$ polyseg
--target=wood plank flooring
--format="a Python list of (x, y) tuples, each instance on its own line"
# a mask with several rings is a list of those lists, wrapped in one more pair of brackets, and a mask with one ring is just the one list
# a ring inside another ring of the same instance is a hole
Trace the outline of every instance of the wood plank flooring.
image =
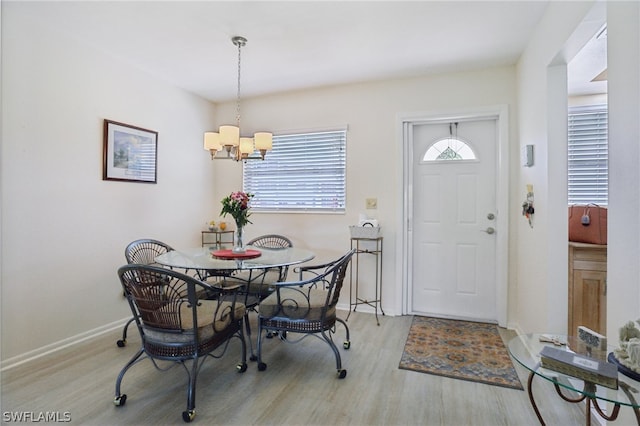
[[(348, 323), (351, 330), (351, 350), (340, 349), (348, 376), (342, 380), (336, 379), (334, 355), (326, 344), (312, 337), (292, 346), (273, 338), (264, 342), (263, 359), (269, 366), (265, 372), (258, 372), (255, 362), (249, 362), (249, 369), (241, 375), (234, 367), (239, 360), (239, 344), (236, 340), (222, 359), (207, 359), (198, 377), (195, 424), (222, 425), (538, 425), (526, 392), (402, 370), (398, 366), (412, 317), (381, 317), (378, 327), (373, 314), (351, 313)], [(121, 349), (115, 346), (121, 332), (116, 331), (6, 371), (2, 373), (1, 399), (3, 416), (8, 412), (69, 412), (72, 425), (166, 425), (183, 423), (180, 415), (186, 406), (186, 373), (180, 366), (164, 372), (155, 371), (149, 359), (137, 364), (126, 375), (122, 385), (128, 397), (125, 407), (114, 407), (113, 400), (116, 378), (121, 368), (137, 350), (140, 341), (136, 330), (131, 327), (127, 346)], [(585, 420), (581, 405), (566, 403), (558, 398), (550, 383), (536, 379), (533, 390), (548, 425), (583, 425)], [(526, 371), (515, 365), (525, 387)], [(513, 337), (513, 331), (501, 330), (504, 340)], [(344, 334), (339, 330), (337, 343), (341, 344)]]

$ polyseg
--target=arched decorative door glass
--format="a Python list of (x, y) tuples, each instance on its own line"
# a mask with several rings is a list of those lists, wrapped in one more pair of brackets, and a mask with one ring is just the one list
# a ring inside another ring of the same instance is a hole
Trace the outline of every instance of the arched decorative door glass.
[(426, 151), (422, 161), (425, 162), (435, 161), (466, 160), (478, 160), (472, 148), (468, 144), (461, 140), (456, 138), (449, 137), (447, 138), (438, 140), (431, 145)]

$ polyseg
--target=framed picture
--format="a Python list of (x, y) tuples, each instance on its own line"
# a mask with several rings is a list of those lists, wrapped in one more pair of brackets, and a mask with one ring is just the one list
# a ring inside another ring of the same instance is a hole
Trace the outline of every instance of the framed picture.
[(103, 180), (126, 181), (148, 183), (157, 183), (157, 145), (158, 133), (153, 131), (104, 119)]

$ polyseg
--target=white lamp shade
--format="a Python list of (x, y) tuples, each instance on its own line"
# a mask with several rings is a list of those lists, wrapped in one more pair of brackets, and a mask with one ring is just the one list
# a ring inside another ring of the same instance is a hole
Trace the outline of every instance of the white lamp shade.
[(209, 151), (213, 150), (218, 151), (222, 149), (220, 142), (220, 137), (219, 133), (213, 132), (205, 132), (204, 137), (204, 149)]
[(241, 154), (251, 154), (254, 150), (253, 143), (253, 139), (251, 138), (241, 137), (240, 140), (239, 145), (239, 149)]
[(239, 146), (239, 134), (240, 130), (238, 127), (229, 125), (224, 125), (219, 127), (220, 141), (221, 145), (226, 146)]
[(258, 150), (272, 150), (272, 133), (266, 132), (258, 132), (254, 134), (255, 144), (255, 148)]

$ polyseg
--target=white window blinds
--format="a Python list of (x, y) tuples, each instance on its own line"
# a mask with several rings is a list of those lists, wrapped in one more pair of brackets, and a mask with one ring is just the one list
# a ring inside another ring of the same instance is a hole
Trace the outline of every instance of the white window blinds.
[(569, 109), (568, 138), (568, 204), (582, 204), (595, 203), (601, 205), (608, 205), (608, 121), (606, 105), (575, 107)]
[(273, 135), (273, 149), (268, 152), (264, 161), (246, 161), (243, 170), (243, 190), (254, 194), (251, 204), (254, 211), (339, 212), (345, 211), (346, 142), (346, 130), (280, 135)]

